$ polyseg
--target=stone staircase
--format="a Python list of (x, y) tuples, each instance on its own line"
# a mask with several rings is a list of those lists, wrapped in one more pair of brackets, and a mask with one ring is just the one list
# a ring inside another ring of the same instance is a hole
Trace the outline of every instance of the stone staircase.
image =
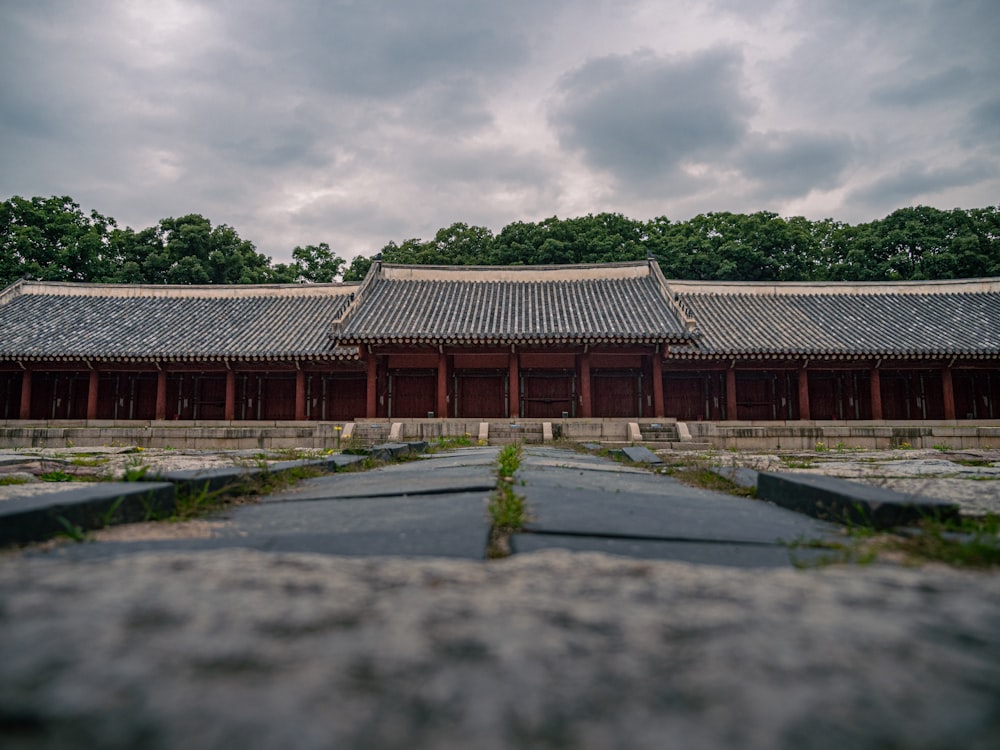
[(539, 423), (494, 423), (490, 423), (489, 434), (489, 444), (494, 445), (504, 445), (519, 442), (526, 444), (543, 444), (543, 425)]
[(354, 427), (354, 431), (353, 436), (350, 442), (363, 447), (368, 447), (388, 441), (390, 432), (391, 426), (388, 422), (357, 422)]

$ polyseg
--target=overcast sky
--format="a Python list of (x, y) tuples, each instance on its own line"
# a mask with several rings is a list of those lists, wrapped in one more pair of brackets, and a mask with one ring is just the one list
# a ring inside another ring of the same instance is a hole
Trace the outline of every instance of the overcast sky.
[(343, 258), (372, 254), (390, 240), (431, 236), (456, 220), (497, 230), (512, 221), (613, 211), (641, 220), (663, 215), (678, 221), (707, 211), (769, 211), (856, 223), (884, 216), (902, 206), (983, 207), (1000, 203), (1000, 2), (996, 0), (190, 0), (0, 0), (0, 197), (65, 195), (139, 230), (169, 216), (200, 212), (216, 224), (229, 224), (266, 254), (283, 261), (295, 245), (328, 242)]

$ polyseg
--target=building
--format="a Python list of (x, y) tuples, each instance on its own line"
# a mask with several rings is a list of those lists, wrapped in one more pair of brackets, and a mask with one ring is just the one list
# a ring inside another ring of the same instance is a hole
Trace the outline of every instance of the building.
[(1000, 279), (864, 284), (755, 283), (667, 281), (654, 261), (583, 266), (463, 267), (398, 266), (376, 262), (361, 284), (185, 287), (83, 284), (19, 281), (0, 294), (0, 418), (11, 420), (341, 421), (441, 417), (471, 419), (676, 418), (681, 421), (912, 420), (1000, 420)]

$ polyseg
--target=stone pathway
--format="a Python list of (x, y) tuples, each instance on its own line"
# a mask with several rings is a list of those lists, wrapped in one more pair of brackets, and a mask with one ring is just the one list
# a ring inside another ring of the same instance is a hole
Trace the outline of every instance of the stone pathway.
[(497, 448), (455, 451), (367, 472), (318, 478), (194, 524), (157, 524), (189, 535), (152, 541), (121, 540), (58, 545), (0, 557), (0, 744), (7, 748), (349, 748), (635, 748), (764, 748), (806, 750), (958, 747), (984, 750), (1000, 745), (1000, 575), (878, 565), (795, 570), (781, 540), (835, 534), (837, 528), (758, 501), (707, 492), (594, 456), (528, 447), (516, 484), (533, 514), (510, 559), (485, 562), (486, 512)]
[[(262, 498), (260, 503), (235, 507), (209, 519), (213, 522), (211, 536), (132, 541), (111, 541), (61, 546), (45, 554), (78, 560), (150, 551), (215, 549), (237, 547), (266, 551), (303, 552), (357, 556), (400, 555), (485, 559), (490, 530), (486, 506), (496, 483), (494, 468), (498, 447), (460, 449), (362, 473), (336, 474), (304, 481), (291, 490)], [(517, 477), (517, 491), (525, 496), (531, 516), (524, 533), (515, 535), (512, 545), (514, 554), (552, 548), (607, 552), (635, 557), (750, 567), (787, 566), (819, 556), (819, 551), (790, 549), (787, 542), (838, 537), (840, 528), (763, 502), (688, 487), (664, 476), (628, 467), (605, 458), (564, 450), (528, 447)]]

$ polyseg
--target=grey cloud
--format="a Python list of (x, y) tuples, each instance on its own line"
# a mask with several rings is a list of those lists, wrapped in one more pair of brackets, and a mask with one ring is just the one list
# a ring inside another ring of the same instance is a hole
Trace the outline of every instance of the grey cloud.
[(944, 70), (912, 80), (906, 80), (886, 85), (875, 86), (870, 97), (876, 103), (911, 108), (930, 103), (936, 103), (942, 100), (951, 99), (965, 95), (970, 86), (974, 85), (976, 78), (966, 66), (951, 66)]
[(930, 167), (920, 163), (908, 162), (892, 173), (884, 176), (851, 193), (848, 200), (852, 203), (891, 208), (909, 205), (952, 187), (974, 184), (995, 177), (998, 165), (993, 161), (968, 160), (958, 165), (946, 167)]
[(635, 181), (644, 183), (670, 177), (682, 161), (714, 157), (736, 145), (747, 131), (747, 120), (754, 107), (740, 88), (740, 57), (731, 50), (715, 49), (684, 57), (658, 57), (646, 52), (625, 56), (611, 56), (593, 60), (565, 76), (558, 85), (558, 97), (549, 114), (564, 148), (581, 152), (589, 165), (608, 171), (622, 182)]
[(969, 112), (965, 126), (966, 141), (971, 145), (975, 146), (1000, 143), (1000, 96), (986, 101), (975, 107)]
[(776, 198), (787, 198), (804, 196), (814, 189), (829, 189), (838, 185), (846, 168), (850, 164), (855, 150), (850, 138), (842, 134), (830, 134), (803, 132), (773, 132), (754, 135), (747, 140), (737, 161), (745, 176), (756, 183), (764, 194)]

